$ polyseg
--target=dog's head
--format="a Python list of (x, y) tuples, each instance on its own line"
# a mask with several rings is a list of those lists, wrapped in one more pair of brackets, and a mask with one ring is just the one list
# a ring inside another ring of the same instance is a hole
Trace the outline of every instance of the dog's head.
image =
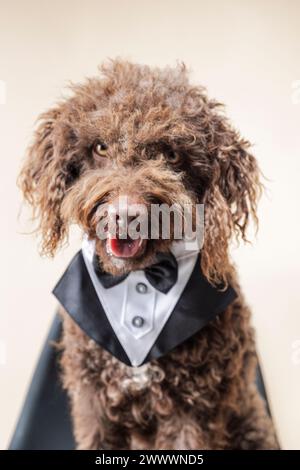
[[(72, 87), (72, 96), (40, 116), (39, 125), (20, 176), (20, 184), (26, 199), (31, 203), (40, 222), (44, 253), (52, 255), (67, 236), (70, 224), (74, 222), (80, 225), (90, 238), (95, 239), (97, 252), (105, 270), (114, 273), (138, 269), (152, 262), (156, 252), (167, 250), (174, 237), (172, 223), (169, 240), (159, 236), (157, 240), (134, 239), (128, 236), (122, 239), (118, 232), (122, 219), (118, 203), (126, 198), (127, 208), (135, 204), (143, 205), (147, 209), (153, 204), (176, 205), (178, 212), (187, 203), (203, 203), (205, 212), (204, 237), (201, 260), (203, 272), (211, 282), (225, 281), (229, 271), (228, 244), (233, 234), (244, 238), (250, 215), (256, 217), (256, 201), (260, 188), (256, 161), (249, 151), (250, 144), (233, 129), (224, 116), (220, 104), (208, 98), (203, 88), (194, 86), (189, 83), (185, 66), (161, 69), (115, 60), (101, 66), (101, 76)], [(102, 214), (97, 210), (105, 204), (112, 209), (117, 221), (117, 233), (103, 241), (96, 235)]]

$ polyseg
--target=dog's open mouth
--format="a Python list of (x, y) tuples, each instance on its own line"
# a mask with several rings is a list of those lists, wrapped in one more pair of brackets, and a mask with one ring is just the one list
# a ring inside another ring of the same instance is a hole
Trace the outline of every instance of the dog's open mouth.
[(118, 235), (114, 237), (108, 237), (106, 243), (106, 247), (108, 254), (118, 258), (133, 258), (137, 257), (143, 253), (145, 246), (147, 240), (140, 238), (132, 239), (128, 234), (126, 238), (119, 238)]

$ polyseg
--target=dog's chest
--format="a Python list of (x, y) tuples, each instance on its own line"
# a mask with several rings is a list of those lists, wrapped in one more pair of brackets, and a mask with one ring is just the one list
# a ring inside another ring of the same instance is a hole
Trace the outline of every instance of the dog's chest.
[[(143, 391), (146, 389), (150, 390), (153, 384), (159, 381), (163, 378), (163, 372), (158, 366), (154, 366), (149, 364), (149, 363), (139, 367), (126, 367), (126, 371), (123, 369), (123, 376), (120, 385), (121, 389), (125, 392), (136, 392)], [(123, 368), (121, 364), (119, 367)]]

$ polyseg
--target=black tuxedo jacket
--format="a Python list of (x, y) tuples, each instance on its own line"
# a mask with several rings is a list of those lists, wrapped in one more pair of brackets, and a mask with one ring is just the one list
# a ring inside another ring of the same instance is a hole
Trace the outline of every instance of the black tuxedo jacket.
[[(200, 263), (198, 259), (190, 278), (170, 317), (146, 357), (143, 364), (164, 355), (200, 330), (224, 310), (236, 297), (236, 293), (230, 285), (225, 291), (212, 286), (203, 275), (200, 269)], [(96, 293), (84, 262), (81, 250), (73, 259), (55, 288), (53, 292), (61, 304), (74, 320), (86, 333), (90, 337), (125, 364), (131, 365), (130, 361), (113, 330)]]
[[(61, 320), (57, 314), (54, 320), (39, 360), (26, 397), (23, 408), (10, 444), (9, 448), (29, 450), (74, 449), (75, 447), (66, 395), (61, 386), (58, 365), (59, 353), (50, 343), (59, 341), (62, 329)], [(160, 357), (197, 332), (226, 308), (236, 297), (235, 291), (230, 287), (224, 291), (212, 287), (205, 279), (199, 269), (198, 262), (188, 282), (169, 319), (148, 354), (144, 362)], [(54, 290), (56, 296), (71, 316), (86, 333), (120, 360), (130, 366), (129, 360), (107, 319), (87, 272), (81, 252), (79, 252), (72, 261)], [(257, 384), (262, 396), (267, 400), (260, 370), (257, 370)]]

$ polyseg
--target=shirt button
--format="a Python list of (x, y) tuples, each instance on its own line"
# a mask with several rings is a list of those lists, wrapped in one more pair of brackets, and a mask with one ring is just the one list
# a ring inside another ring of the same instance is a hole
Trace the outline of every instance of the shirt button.
[(147, 285), (141, 282), (139, 282), (136, 286), (136, 291), (141, 294), (145, 294), (147, 291), (148, 290)]
[(134, 326), (138, 328), (142, 327), (144, 324), (144, 319), (140, 316), (135, 316), (132, 320), (133, 327)]

